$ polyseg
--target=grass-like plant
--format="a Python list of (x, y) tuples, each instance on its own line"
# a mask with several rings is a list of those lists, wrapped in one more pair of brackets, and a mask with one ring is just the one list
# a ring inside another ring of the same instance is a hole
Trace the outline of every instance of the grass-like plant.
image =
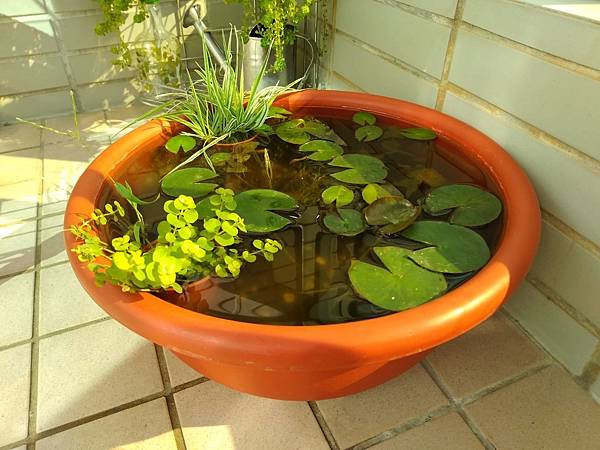
[[(236, 32), (232, 31), (224, 44), (225, 65), (221, 67), (216, 66), (205, 42), (203, 40), (203, 67), (199, 66), (194, 72), (198, 79), (194, 80), (188, 70), (188, 85), (186, 89), (175, 89), (170, 92), (157, 96), (158, 105), (132, 122), (128, 126), (143, 120), (153, 118), (161, 118), (176, 122), (188, 127), (190, 131), (181, 133), (199, 138), (203, 143), (201, 147), (173, 170), (180, 168), (202, 155), (210, 148), (219, 143), (238, 142), (265, 129), (265, 122), (278, 114), (270, 110), (272, 104), (278, 96), (291, 90), (298, 80), (286, 86), (272, 86), (258, 89), (267, 68), (268, 58), (265, 59), (249, 93), (244, 90), (244, 75), (239, 63), (233, 64), (232, 39)], [(236, 36), (236, 50), (240, 47)], [(207, 163), (212, 166), (209, 157)]]

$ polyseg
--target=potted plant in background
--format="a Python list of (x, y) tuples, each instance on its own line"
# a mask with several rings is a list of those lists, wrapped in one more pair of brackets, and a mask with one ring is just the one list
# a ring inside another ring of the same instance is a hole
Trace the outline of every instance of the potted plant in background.
[[(267, 60), (248, 93), (231, 62), (231, 39), (222, 80), (204, 45), (205, 67), (198, 70), (199, 81), (189, 80), (189, 88), (158, 96), (159, 105), (142, 118), (162, 118), (140, 127), (113, 144), (92, 163), (76, 185), (65, 212), (66, 244), (75, 273), (90, 296), (117, 320), (156, 343), (171, 348), (179, 358), (212, 379), (242, 391), (280, 399), (313, 400), (351, 394), (379, 384), (411, 367), (436, 346), (465, 332), (490, 316), (522, 280), (533, 258), (539, 237), (540, 219), (535, 194), (526, 176), (506, 152), (476, 130), (439, 112), (402, 101), (364, 94), (329, 91), (303, 91), (285, 95), (287, 87), (258, 88)], [(320, 279), (307, 287), (304, 265), (311, 261)], [(242, 140), (257, 135), (251, 142), (225, 149), (215, 147), (229, 140)], [(307, 245), (317, 246), (311, 258)], [(277, 280), (292, 274), (287, 284)]]

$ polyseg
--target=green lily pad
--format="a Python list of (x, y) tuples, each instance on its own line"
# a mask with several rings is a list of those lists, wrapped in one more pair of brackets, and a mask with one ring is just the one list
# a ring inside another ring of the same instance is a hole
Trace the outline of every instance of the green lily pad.
[(344, 186), (339, 185), (335, 185), (329, 187), (322, 192), (321, 196), (325, 204), (329, 205), (335, 202), (337, 208), (345, 206), (351, 203), (354, 199), (354, 195), (353, 191)]
[(364, 221), (363, 215), (360, 212), (353, 209), (343, 208), (338, 210), (335, 212), (330, 212), (326, 214), (323, 220), (324, 225), (333, 233), (344, 236), (354, 236), (366, 230), (367, 225)]
[(268, 114), (269, 118), (275, 118), (282, 119), (287, 118), (287, 116), (292, 114), (293, 113), (289, 111), (284, 108), (271, 105), (269, 108)]
[(184, 168), (173, 172), (164, 177), (161, 185), (162, 191), (171, 196), (186, 195), (193, 197), (202, 197), (213, 191), (219, 185), (212, 183), (203, 183), (203, 181), (214, 178), (218, 175), (211, 170), (206, 168)]
[(425, 141), (429, 140), (433, 140), (437, 138), (437, 134), (433, 130), (425, 128), (406, 128), (401, 130), (401, 135), (409, 139)]
[(372, 114), (367, 112), (362, 111), (354, 114), (352, 118), (353, 122), (357, 123), (359, 125), (374, 125), (376, 121), (376, 117)]
[(339, 181), (352, 184), (363, 184), (376, 183), (382, 181), (387, 175), (387, 169), (383, 163), (378, 159), (372, 156), (359, 154), (349, 154), (336, 157), (328, 164), (335, 167), (347, 168), (347, 169), (330, 175)]
[(379, 184), (371, 183), (363, 188), (362, 193), (362, 197), (364, 201), (370, 204), (382, 197), (395, 196), (403, 196), (401, 192), (391, 185), (384, 186)]
[(256, 233), (266, 233), (278, 230), (292, 222), (289, 219), (281, 216), (271, 211), (290, 211), (296, 209), (298, 205), (295, 199), (288, 195), (278, 191), (267, 189), (254, 189), (238, 193), (234, 198), (237, 204), (235, 212), (243, 218), (248, 231)]
[(355, 136), (358, 141), (364, 142), (368, 142), (373, 141), (377, 139), (383, 135), (383, 131), (380, 127), (373, 125), (365, 125), (355, 130)]
[(421, 266), (433, 271), (447, 273), (464, 273), (480, 269), (486, 264), (490, 257), (490, 251), (484, 239), (476, 232), (468, 228), (439, 221), (418, 221), (402, 232), (402, 236), (431, 246), (413, 252), (410, 257), (414, 261)]
[(211, 155), (210, 158), (213, 165), (218, 166), (224, 165), (225, 163), (231, 159), (231, 153), (227, 152), (218, 152)]
[(304, 123), (304, 119), (294, 119), (281, 123), (275, 130), (276, 135), (281, 139), (286, 142), (294, 144), (304, 144), (310, 140), (310, 136), (305, 130)]
[(479, 226), (484, 225), (496, 219), (500, 214), (502, 209), (502, 205), (499, 199), (494, 195), (475, 186), (462, 184), (453, 184), (439, 187), (433, 190), (425, 197), (424, 208), (426, 212), (432, 215), (439, 215), (444, 214), (453, 209), (449, 221), (454, 224), (466, 226)]
[(408, 175), (398, 182), (398, 186), (403, 190), (405, 195), (408, 197), (412, 196), (419, 188), (423, 184), (432, 187), (437, 187), (443, 185), (446, 181), (443, 175), (433, 168), (421, 167), (412, 170), (406, 174)]
[(153, 200), (149, 201), (145, 201), (141, 199), (134, 194), (132, 189), (128, 182), (125, 182), (125, 185), (114, 181), (115, 188), (120, 195), (132, 204), (143, 205), (149, 205), (155, 202), (159, 198), (160, 194)]
[(402, 247), (376, 247), (372, 250), (383, 264), (385, 268), (353, 259), (348, 273), (352, 286), (359, 296), (382, 308), (395, 311), (401, 311), (418, 306), (438, 296), (446, 290), (447, 284), (443, 275), (426, 270), (416, 264), (410, 259), (411, 251)]
[(191, 150), (196, 146), (196, 140), (192, 136), (182, 135), (181, 134), (172, 137), (166, 142), (165, 147), (170, 152), (175, 154), (182, 150), (186, 153)]
[(416, 220), (420, 213), (420, 208), (414, 205), (403, 197), (387, 196), (389, 197), (383, 197), (375, 201), (364, 210), (365, 219), (369, 225), (384, 226), (379, 231), (384, 234), (391, 234), (399, 232), (409, 226)]
[(313, 153), (307, 157), (310, 159), (316, 161), (328, 161), (344, 153), (342, 147), (335, 143), (325, 140), (313, 140), (301, 145), (298, 149), (303, 152), (311, 152)]

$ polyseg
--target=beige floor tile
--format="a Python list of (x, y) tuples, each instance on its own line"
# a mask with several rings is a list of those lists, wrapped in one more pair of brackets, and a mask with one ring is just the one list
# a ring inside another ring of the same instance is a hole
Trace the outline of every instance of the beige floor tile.
[(93, 159), (102, 151), (106, 148), (107, 144), (91, 142), (88, 142), (83, 145), (72, 142), (50, 144), (44, 147), (43, 172), (44, 170), (43, 187), (43, 196), (42, 200), (44, 204), (67, 200), (69, 195), (81, 174)]
[(33, 301), (34, 291), (34, 272), (23, 274), (8, 278), (0, 279), (0, 346), (9, 344), (31, 338), (32, 334)]
[(397, 450), (401, 449), (420, 450), (481, 450), (485, 448), (463, 420), (457, 413), (451, 413), (439, 418), (434, 419), (422, 425), (405, 432), (394, 438), (383, 442), (371, 448), (375, 450)]
[(421, 366), (417, 365), (402, 375), (380, 386), (355, 395), (317, 402), (319, 407), (340, 446), (344, 448), (374, 436), (388, 429), (399, 426), (408, 421), (424, 414), (428, 411), (443, 406), (448, 402), (446, 398)]
[[(104, 143), (109, 141), (109, 128), (102, 111), (79, 114), (77, 117), (79, 126), (81, 142), (97, 142)], [(46, 126), (61, 131), (66, 132), (74, 130), (73, 115), (67, 115), (46, 120)], [(46, 130), (42, 132), (42, 142), (45, 144), (72, 142), (76, 142), (73, 137), (63, 135)]]
[(36, 233), (35, 234), (36, 221), (30, 221), (14, 226), (0, 227), (0, 276), (8, 275), (22, 271), (34, 267), (35, 257)]
[(172, 387), (173, 386), (177, 386), (187, 382), (195, 380), (203, 376), (195, 370), (188, 366), (171, 353), (170, 351), (165, 348), (164, 351)]
[(43, 218), (40, 222), (41, 266), (46, 266), (52, 264), (66, 261), (68, 258), (64, 244), (64, 224), (63, 226), (64, 218), (63, 214), (59, 214)]
[(497, 314), (466, 334), (436, 349), (427, 359), (431, 365), (448, 387), (452, 395), (456, 398), (461, 398), (485, 387), (520, 373), (531, 367), (547, 361), (545, 353), (541, 350), (508, 319), (502, 314)]
[(28, 429), (31, 351), (29, 344), (5, 350), (0, 352), (0, 424), (2, 431), (0, 435), (0, 446), (26, 438)]
[(37, 211), (37, 205), (39, 192), (40, 188), (41, 180), (31, 180), (13, 184), (0, 186), (0, 214), (13, 213), (20, 214), (20, 218), (35, 218)]
[(536, 374), (497, 391), (468, 406), (467, 411), (484, 434), (499, 449), (542, 449), (546, 450), (585, 449), (598, 449), (600, 441), (600, 405), (596, 404), (569, 376), (562, 368), (552, 366)]
[(66, 333), (40, 340), (39, 354), (38, 416), (37, 421), (38, 432), (126, 403), (162, 390), (162, 384), (154, 347), (151, 343), (111, 320), (91, 325)]
[(21, 183), (33, 180), (38, 180), (41, 176), (41, 152), (39, 148), (23, 150), (0, 154), (0, 186), (6, 186), (12, 184)]
[(107, 315), (88, 295), (81, 286), (73, 272), (70, 263), (60, 265), (42, 269), (40, 273), (40, 289), (39, 300), (40, 304), (39, 321), (39, 333), (42, 335), (98, 319)]
[(36, 450), (105, 450), (109, 449), (130, 450), (176, 450), (176, 445), (171, 427), (170, 420), (164, 397), (68, 430), (41, 440), (36, 443)]
[(175, 394), (175, 399), (180, 418), (186, 445), (188, 450), (282, 450), (325, 450), (329, 448), (315, 419), (307, 403), (283, 401), (262, 398), (240, 393), (209, 381)]
[(36, 147), (40, 145), (40, 139), (41, 133), (39, 129), (33, 126), (25, 124), (13, 124), (15, 125), (0, 126), (0, 152), (15, 150), (32, 147)]

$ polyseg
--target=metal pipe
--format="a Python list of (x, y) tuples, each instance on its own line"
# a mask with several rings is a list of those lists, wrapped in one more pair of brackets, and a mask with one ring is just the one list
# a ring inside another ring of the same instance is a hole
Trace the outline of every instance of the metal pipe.
[(196, 4), (192, 4), (186, 11), (183, 20), (183, 26), (186, 27), (193, 26), (205, 42), (210, 52), (220, 67), (224, 69), (227, 65), (224, 53), (215, 41), (208, 29), (206, 25), (202, 20), (199, 12), (200, 6)]

